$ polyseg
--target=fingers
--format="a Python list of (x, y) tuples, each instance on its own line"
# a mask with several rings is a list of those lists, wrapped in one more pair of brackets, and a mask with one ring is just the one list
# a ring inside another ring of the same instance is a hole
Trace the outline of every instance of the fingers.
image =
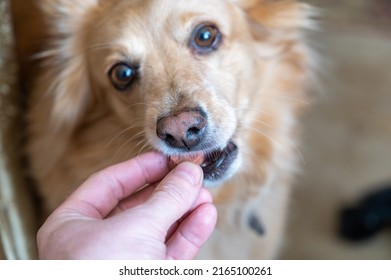
[(127, 210), (135, 207), (142, 204), (149, 199), (157, 185), (158, 184), (151, 184), (136, 192), (120, 202), (110, 213), (108, 217), (117, 215)]
[(144, 214), (149, 217), (148, 222), (152, 227), (156, 227), (162, 232), (167, 232), (171, 226), (185, 214), (194, 204), (201, 191), (203, 175), (201, 168), (197, 165), (193, 163), (186, 162), (179, 165), (165, 177), (162, 181), (154, 190), (151, 196), (141, 207)]
[(201, 205), (190, 214), (180, 225), (177, 230), (166, 244), (167, 248), (166, 255), (167, 253), (167, 259), (174, 259), (189, 260), (194, 258), (212, 233), (217, 221), (217, 211), (214, 205), (206, 203)]
[(101, 219), (107, 216), (119, 202), (145, 185), (161, 180), (169, 171), (167, 164), (167, 157), (155, 152), (150, 152), (130, 160), (107, 168), (93, 175), (84, 183), (67, 199), (62, 208), (69, 212), (73, 210), (77, 213), (88, 217)]
[(181, 217), (181, 218), (172, 225), (168, 231), (166, 238), (167, 242), (177, 230), (180, 224), (187, 218), (189, 214), (201, 205), (207, 203), (212, 203), (213, 199), (211, 193), (207, 190), (208, 189), (202, 188), (195, 202), (185, 215)]

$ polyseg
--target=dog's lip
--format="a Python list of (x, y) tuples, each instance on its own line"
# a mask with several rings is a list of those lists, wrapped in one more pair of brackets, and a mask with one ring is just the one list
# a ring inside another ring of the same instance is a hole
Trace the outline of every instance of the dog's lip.
[[(236, 158), (238, 153), (238, 146), (231, 139), (223, 149), (219, 148), (208, 151), (200, 151), (190, 154), (183, 154), (178, 156), (174, 156), (170, 157), (170, 163), (173, 161), (176, 165), (183, 161), (191, 161), (200, 165), (203, 171), (204, 175), (204, 180), (212, 181), (217, 181), (224, 178), (227, 171)], [(202, 162), (199, 161), (201, 157)]]
[(236, 158), (238, 153), (238, 148), (236, 144), (231, 140), (224, 149), (217, 149), (210, 152), (206, 153), (203, 163), (202, 162), (201, 167), (204, 173), (204, 177), (206, 180), (215, 181), (222, 179), (229, 168), (233, 162)]

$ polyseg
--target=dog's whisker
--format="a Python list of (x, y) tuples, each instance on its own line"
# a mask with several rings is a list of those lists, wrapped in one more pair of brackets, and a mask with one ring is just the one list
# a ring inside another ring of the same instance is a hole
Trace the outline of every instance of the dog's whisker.
[[(140, 138), (140, 140), (136, 143), (138, 144), (132, 145), (131, 149), (127, 152), (127, 156), (129, 157), (133, 157), (136, 153), (134, 153), (134, 152), (138, 146), (139, 146), (143, 143), (145, 142), (144, 138)], [(121, 150), (123, 148), (122, 146)]]
[[(136, 123), (131, 126), (127, 127), (127, 128), (122, 130), (117, 134), (113, 137), (111, 137), (109, 141), (105, 144), (106, 148), (112, 144), (112, 142), (118, 138), (125, 133), (133, 129), (139, 128), (143, 128), (145, 126), (141, 123)], [(136, 133), (138, 134), (134, 135), (130, 138), (131, 140), (140, 133)]]
[(141, 103), (135, 103), (128, 106), (122, 111), (125, 112), (129, 110), (134, 107), (139, 106), (143, 106), (147, 107), (151, 105), (148, 103), (143, 103), (139, 102)]
[(255, 128), (250, 126), (247, 126), (247, 128), (252, 130), (257, 133), (263, 136), (264, 136), (271, 141), (281, 148), (285, 150), (286, 149), (285, 146), (278, 141), (276, 140), (266, 132), (260, 129)]
[[(264, 121), (262, 121), (258, 119), (253, 119), (252, 122), (258, 123), (268, 128), (272, 129), (273, 127), (268, 123)], [(240, 120), (239, 124), (246, 126), (246, 123), (245, 122), (241, 122)]]
[(132, 127), (127, 128), (122, 130), (114, 136), (110, 138), (105, 145), (105, 148), (108, 148), (114, 141), (115, 140), (126, 132), (132, 129)]
[[(140, 137), (140, 139), (138, 143), (145, 141), (144, 138), (145, 131), (140, 131), (142, 132), (138, 133), (132, 137), (126, 140), (116, 151), (113, 156), (114, 159), (123, 149), (125, 147), (135, 139), (138, 137)], [(135, 147), (140, 144), (136, 144), (134, 147), (132, 144), (132, 148), (131, 148), (129, 153), (131, 153), (135, 148)]]
[[(247, 126), (247, 128), (252, 130), (257, 133), (264, 136), (271, 141), (281, 148), (286, 151), (288, 151), (288, 148), (268, 134), (266, 131), (249, 126)], [(297, 153), (304, 165), (306, 164), (305, 160), (303, 155), (295, 144), (290, 140), (286, 137), (284, 137), (284, 141), (285, 139), (289, 145), (290, 144), (295, 151)], [(279, 136), (283, 137), (282, 135)]]
[(136, 134), (128, 140), (131, 141), (132, 141), (138, 138), (142, 140), (138, 140), (141, 141), (144, 139), (145, 139), (145, 131), (140, 131), (140, 132)]
[(148, 142), (146, 142), (144, 146), (140, 149), (140, 153), (143, 153), (148, 151), (148, 149), (150, 146)]
[[(244, 153), (252, 157), (255, 161), (256, 162), (257, 162), (260, 167), (260, 168), (262, 171), (266, 171), (264, 164), (262, 162), (261, 158), (256, 156), (255, 155), (255, 154), (248, 150), (245, 150)], [(252, 172), (247, 169), (245, 169), (245, 172), (247, 172), (251, 173)]]
[(300, 161), (301, 159), (303, 165), (306, 165), (306, 161), (303, 154), (302, 153), (299, 149), (297, 145), (291, 140), (287, 137), (285, 136), (284, 138), (295, 150), (300, 158)]
[(117, 158), (117, 156), (122, 149), (132, 141), (128, 140), (126, 141), (118, 148), (117, 149), (113, 155), (112, 154), (112, 159)]
[(301, 103), (305, 105), (309, 105), (309, 102), (305, 100), (296, 97), (285, 95), (279, 95), (265, 94), (261, 94), (257, 96), (261, 97), (274, 98), (279, 99), (283, 99), (287, 101), (293, 101)]
[(247, 107), (243, 106), (243, 107), (238, 108), (238, 110), (243, 111), (253, 111), (257, 113), (263, 114), (269, 116), (273, 115), (271, 113), (261, 109), (254, 107)]
[(138, 138), (142, 138), (145, 134), (145, 132), (143, 131), (141, 131), (137, 133), (128, 139), (127, 141), (131, 142), (132, 141)]
[[(139, 156), (144, 152), (142, 151), (146, 151), (146, 149), (149, 145), (149, 144), (146, 140), (144, 144), (142, 147), (141, 147), (137, 155), (138, 156)], [(141, 144), (136, 145), (138, 146)]]

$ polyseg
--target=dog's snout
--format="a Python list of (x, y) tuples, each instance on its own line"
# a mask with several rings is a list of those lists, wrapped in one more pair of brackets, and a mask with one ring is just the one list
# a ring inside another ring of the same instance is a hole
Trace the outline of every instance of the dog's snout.
[(156, 132), (158, 137), (164, 141), (170, 146), (175, 148), (179, 148), (188, 150), (192, 150), (202, 139), (205, 133), (207, 122), (206, 114), (202, 110), (198, 109), (193, 109), (189, 110), (183, 110), (174, 114), (161, 118), (157, 122), (157, 127)]

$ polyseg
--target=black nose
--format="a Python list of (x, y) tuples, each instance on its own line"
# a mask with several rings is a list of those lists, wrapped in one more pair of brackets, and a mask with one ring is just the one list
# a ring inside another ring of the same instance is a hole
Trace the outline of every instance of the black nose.
[(205, 134), (207, 123), (206, 114), (200, 109), (184, 109), (180, 111), (168, 116), (161, 118), (157, 121), (157, 127), (156, 132), (158, 137), (164, 141), (171, 147), (185, 149), (190, 151), (201, 141)]

